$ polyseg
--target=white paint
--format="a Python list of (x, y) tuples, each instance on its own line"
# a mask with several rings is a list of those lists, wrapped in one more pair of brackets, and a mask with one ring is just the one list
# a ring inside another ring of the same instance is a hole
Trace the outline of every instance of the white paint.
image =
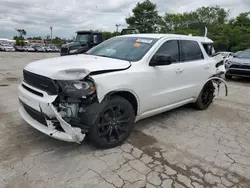
[[(82, 79), (90, 73), (94, 71), (122, 69), (127, 69), (125, 70), (90, 76), (94, 79), (97, 89), (97, 96), (100, 103), (108, 93), (116, 91), (127, 91), (131, 93), (136, 97), (138, 104), (138, 109), (136, 121), (183, 105), (191, 102), (195, 102), (198, 97), (201, 90), (204, 85), (212, 75), (216, 74), (218, 70), (215, 66), (216, 63), (222, 60), (222, 56), (209, 57), (206, 53), (201, 43), (212, 43), (211, 40), (205, 37), (196, 37), (180, 35), (146, 34), (132, 34), (127, 36), (142, 38), (157, 38), (159, 39), (142, 59), (136, 62), (131, 63), (127, 61), (89, 55), (78, 55), (53, 58), (39, 61), (28, 64), (25, 68), (28, 71), (57, 80), (69, 80)], [(200, 60), (186, 62), (174, 63), (170, 65), (151, 67), (149, 63), (151, 59), (162, 44), (169, 40), (180, 40), (192, 40), (197, 41), (203, 53), (204, 59)], [(30, 86), (31, 88), (44, 94), (44, 97), (39, 97), (27, 91), (20, 86), (19, 87), (21, 101), (23, 99), (26, 104), (38, 110), (39, 104), (43, 106), (44, 112), (48, 115), (58, 116), (54, 109), (51, 111), (48, 106), (55, 100), (56, 96), (49, 96), (44, 92)], [(63, 129), (68, 132), (71, 137), (77, 135), (71, 127), (63, 122)], [(33, 120), (32, 122), (23, 111), (22, 115), (26, 121), (36, 128)], [(79, 143), (79, 137), (76, 136), (73, 140)], [(63, 136), (59, 139), (67, 140)], [(60, 122), (63, 119), (57, 118)], [(41, 131), (47, 133), (46, 131)]]
[[(96, 71), (105, 70), (124, 69), (130, 66), (130, 62), (121, 60), (107, 58), (103, 57), (99, 57), (90, 55), (79, 54), (81, 55), (76, 55), (57, 57), (33, 62), (27, 65), (24, 69), (31, 72), (47, 77), (57, 80), (71, 80), (80, 79), (86, 76), (91, 72)], [(78, 75), (80, 74), (81, 76)]]

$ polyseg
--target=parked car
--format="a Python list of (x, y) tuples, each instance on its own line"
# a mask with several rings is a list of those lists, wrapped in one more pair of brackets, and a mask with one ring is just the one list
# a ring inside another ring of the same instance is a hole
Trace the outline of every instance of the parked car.
[(12, 52), (16, 51), (14, 50), (16, 49), (12, 46), (8, 44), (1, 44), (0, 47), (1, 51)]
[(243, 51), (238, 51), (236, 52), (235, 52), (233, 56), (237, 56)]
[(238, 55), (231, 59), (226, 63), (226, 72), (225, 77), (228, 79), (232, 79), (233, 76), (242, 77), (250, 77), (250, 49), (248, 49), (242, 52)]
[(52, 47), (47, 46), (43, 48), (46, 50), (44, 51), (48, 52), (52, 52), (54, 51), (50, 48)]
[(125, 28), (127, 29), (122, 29), (121, 34), (122, 35), (134, 34), (138, 34), (139, 32), (139, 30), (134, 28)]
[(234, 54), (235, 53), (229, 52), (219, 52), (222, 56), (224, 60), (225, 64), (229, 59), (233, 58)]
[(45, 52), (46, 51), (44, 47), (42, 46), (35, 46), (33, 47), (36, 53), (37, 52)]
[(24, 51), (30, 52), (34, 52), (36, 50), (31, 46), (24, 46)]
[(140, 120), (193, 102), (198, 110), (206, 110), (212, 102), (214, 97), (214, 87), (212, 81), (214, 79), (223, 80), (216, 76), (220, 73), (219, 67), (223, 65), (223, 59), (220, 54), (216, 55), (212, 54), (213, 50), (213, 41), (205, 37), (195, 37), (180, 35), (158, 34), (134, 34), (115, 37), (110, 39), (89, 50), (86, 54), (46, 59), (30, 63), (25, 67), (23, 72), (24, 80), (19, 86), (20, 113), (24, 120), (32, 126), (47, 135), (61, 140), (80, 143), (86, 135), (95, 146), (103, 148), (110, 148), (122, 144), (128, 137), (133, 129), (134, 123)]
[(52, 51), (55, 52), (60, 52), (60, 49), (56, 46), (51, 46)]
[(22, 46), (14, 46), (15, 50), (19, 52), (23, 52), (24, 51), (24, 47)]

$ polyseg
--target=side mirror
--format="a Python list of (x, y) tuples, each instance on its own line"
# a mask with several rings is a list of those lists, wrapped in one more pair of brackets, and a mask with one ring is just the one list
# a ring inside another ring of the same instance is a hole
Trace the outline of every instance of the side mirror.
[(161, 66), (168, 65), (172, 64), (172, 60), (170, 56), (168, 55), (163, 55), (157, 54), (159, 55), (155, 55), (151, 60), (149, 64), (149, 66)]

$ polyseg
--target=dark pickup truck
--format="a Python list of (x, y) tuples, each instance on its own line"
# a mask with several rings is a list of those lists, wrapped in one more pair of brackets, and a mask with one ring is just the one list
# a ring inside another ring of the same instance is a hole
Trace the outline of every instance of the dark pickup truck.
[(61, 56), (70, 55), (72, 55), (84, 53), (93, 47), (99, 44), (104, 41), (103, 40), (102, 34), (101, 32), (87, 31), (79, 31), (75, 32), (77, 33), (75, 41), (72, 42), (64, 45), (61, 48), (60, 52)]

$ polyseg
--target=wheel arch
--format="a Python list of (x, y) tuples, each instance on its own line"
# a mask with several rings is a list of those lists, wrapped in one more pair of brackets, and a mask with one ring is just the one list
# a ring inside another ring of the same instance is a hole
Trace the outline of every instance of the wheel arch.
[(135, 114), (135, 116), (138, 114), (139, 110), (139, 100), (136, 94), (130, 90), (114, 90), (116, 91), (111, 91), (106, 94), (103, 100), (107, 99), (113, 96), (119, 96), (124, 98), (130, 102), (134, 110)]

